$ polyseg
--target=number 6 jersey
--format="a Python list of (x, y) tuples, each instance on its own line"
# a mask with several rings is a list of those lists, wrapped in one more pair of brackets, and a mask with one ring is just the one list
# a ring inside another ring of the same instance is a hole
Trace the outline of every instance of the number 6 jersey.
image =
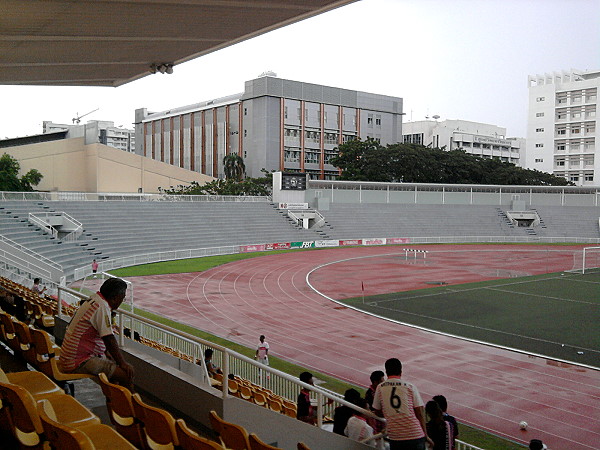
[(386, 381), (378, 385), (374, 397), (372, 408), (382, 411), (387, 423), (387, 433), (390, 440), (409, 440), (421, 438), (425, 436), (422, 426), (415, 414), (414, 408), (421, 407), (424, 405), (416, 387), (410, 383), (403, 381), (397, 376), (390, 376)]

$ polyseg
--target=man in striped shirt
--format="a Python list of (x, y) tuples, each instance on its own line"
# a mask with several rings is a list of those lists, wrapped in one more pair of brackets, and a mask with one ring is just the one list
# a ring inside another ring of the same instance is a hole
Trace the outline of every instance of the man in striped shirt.
[(425, 443), (429, 442), (433, 448), (433, 443), (427, 436), (424, 407), (423, 402), (416, 387), (410, 383), (401, 380), (402, 364), (396, 357), (386, 360), (385, 367), (388, 379), (377, 386), (372, 406), (375, 411), (386, 419), (387, 425), (386, 429), (390, 444), (390, 450), (425, 450)]
[(111, 312), (119, 308), (126, 295), (127, 285), (124, 281), (118, 278), (110, 278), (104, 282), (99, 291), (82, 304), (78, 309), (67, 329), (61, 349), (59, 364), (62, 371), (76, 373), (85, 373), (97, 375), (103, 371), (111, 381), (132, 389), (133, 385), (134, 368), (125, 361), (113, 333)]

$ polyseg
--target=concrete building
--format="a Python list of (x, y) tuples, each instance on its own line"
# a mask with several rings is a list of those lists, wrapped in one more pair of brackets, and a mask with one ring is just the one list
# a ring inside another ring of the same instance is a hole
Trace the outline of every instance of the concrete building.
[(600, 86), (600, 71), (581, 71), (573, 70), (549, 73), (528, 77), (529, 93), (529, 100), (526, 167), (551, 173), (564, 177), (577, 185), (598, 185), (600, 181), (600, 150), (597, 143), (597, 131), (599, 126), (597, 113), (598, 97), (598, 90)]
[(523, 138), (506, 138), (506, 129), (495, 125), (461, 120), (446, 120), (442, 121), (432, 120), (420, 121), (403, 123), (403, 142), (441, 148), (448, 150), (463, 149), (468, 153), (486, 158), (497, 158), (520, 166), (525, 147)]
[(145, 109), (136, 109), (136, 153), (177, 166), (216, 177), (223, 177), (223, 157), (228, 154), (238, 154), (244, 158), (247, 176), (261, 176), (260, 169), (304, 172), (317, 179), (335, 179), (340, 171), (328, 162), (337, 154), (336, 146), (357, 137), (364, 139), (371, 137), (384, 144), (400, 142), (402, 134), (402, 98), (393, 97), (281, 79), (270, 72), (258, 78), (246, 82), (243, 93), (151, 114)]
[(135, 130), (121, 127), (115, 127), (114, 122), (110, 121), (104, 121), (92, 120), (83, 125), (77, 124), (59, 124), (48, 121), (43, 121), (43, 133), (52, 133), (60, 131), (67, 131), (67, 138), (73, 138), (85, 136), (97, 136), (96, 142), (125, 151), (135, 153)]
[(203, 184), (213, 180), (213, 178), (131, 153), (121, 151), (97, 142), (86, 142), (85, 137), (66, 138), (66, 131), (55, 132), (0, 141), (0, 153), (7, 153), (17, 159), (21, 167), (21, 174), (35, 168), (44, 176), (36, 190), (45, 191), (62, 191), (96, 193), (158, 193), (159, 187), (167, 188), (171, 186), (186, 185), (194, 181)]

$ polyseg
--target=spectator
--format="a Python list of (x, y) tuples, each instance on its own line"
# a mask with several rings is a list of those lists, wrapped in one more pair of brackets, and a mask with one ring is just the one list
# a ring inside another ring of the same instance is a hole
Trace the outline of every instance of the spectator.
[(214, 378), (216, 374), (222, 374), (222, 373), (221, 369), (217, 366), (213, 364), (212, 359), (214, 351), (212, 349), (208, 348), (207, 348), (204, 353), (204, 359), (207, 371), (209, 376)]
[[(342, 405), (334, 409), (333, 426), (333, 432), (341, 435), (345, 435), (345, 429), (349, 419), (355, 412), (352, 408)], [(352, 389), (352, 388), (345, 391), (344, 398), (347, 401), (353, 404), (357, 404), (357, 403), (361, 398), (360, 394), (356, 389)]]
[[(96, 274), (99, 267), (99, 265), (95, 259), (93, 259), (92, 266), (91, 264), (93, 274)], [(94, 277), (95, 279), (95, 276)]]
[(529, 449), (532, 450), (545, 450), (548, 448), (547, 447), (541, 440), (537, 439), (532, 439), (529, 444)]
[(438, 404), (433, 399), (426, 404), (425, 409), (429, 419), (426, 426), (428, 435), (434, 443), (433, 448), (435, 450), (451, 450), (452, 446), (452, 435), (453, 437), (452, 425), (448, 422), (444, 420), (442, 411)]
[[(375, 393), (377, 386), (385, 380), (385, 376), (384, 371), (378, 370), (371, 373), (370, 378), (371, 384), (368, 389), (365, 395), (365, 399), (367, 404), (367, 408), (374, 412), (372, 405)], [(383, 422), (373, 418), (369, 418), (368, 421), (369, 425), (373, 428), (375, 434), (379, 434), (384, 430), (385, 426)]]
[[(316, 411), (311, 403), (310, 396), (310, 390), (303, 387), (298, 395), (297, 408), (297, 419), (310, 424), (316, 424)], [(310, 372), (301, 372), (299, 377), (300, 381), (310, 385), (314, 385), (313, 376)]]
[(45, 287), (41, 288), (40, 285), (40, 278), (35, 278), (33, 283), (32, 290), (40, 296), (42, 296), (44, 292), (45, 292), (47, 288)]
[(425, 443), (434, 444), (427, 436), (423, 403), (416, 387), (410, 383), (401, 380), (402, 370), (402, 364), (396, 357), (386, 360), (385, 368), (388, 379), (377, 386), (373, 402), (373, 407), (378, 414), (386, 418), (387, 424), (387, 434), (390, 441), (390, 450), (410, 449), (419, 450), (425, 450)]
[[(372, 427), (368, 424), (365, 416), (359, 412), (352, 410), (353, 412), (352, 416), (347, 420), (347, 424), (344, 431), (345, 435), (352, 439), (360, 442), (373, 437), (374, 433)], [(358, 396), (352, 403), (366, 410), (367, 406), (366, 400)], [(376, 440), (372, 440), (365, 444), (374, 447), (376, 446)]]
[(59, 362), (60, 367), (64, 372), (83, 373), (97, 375), (103, 371), (111, 381), (122, 385), (132, 390), (134, 373), (133, 367), (125, 361), (115, 338), (111, 321), (111, 312), (118, 309), (126, 295), (127, 285), (124, 281), (118, 278), (111, 278), (104, 282), (97, 293), (79, 307), (67, 329), (62, 346)]
[(459, 434), (457, 422), (455, 418), (447, 413), (447, 399), (442, 395), (437, 395), (432, 398), (439, 406), (442, 411), (444, 420), (448, 422), (452, 425), (453, 436), (452, 437), (452, 449), (454, 449), (456, 444), (455, 443), (456, 439)]

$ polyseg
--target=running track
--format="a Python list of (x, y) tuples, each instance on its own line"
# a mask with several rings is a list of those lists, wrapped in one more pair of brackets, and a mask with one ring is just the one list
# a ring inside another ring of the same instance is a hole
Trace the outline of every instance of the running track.
[[(404, 366), (403, 377), (415, 383), (425, 401), (442, 392), (449, 400), (449, 412), (463, 421), (523, 443), (539, 437), (553, 450), (600, 449), (600, 372), (580, 367), (485, 346), (400, 325), (341, 306), (314, 292), (306, 282), (307, 274), (320, 265), (348, 259), (352, 261), (326, 266), (315, 271), (310, 279), (312, 285), (331, 296), (359, 296), (361, 280), (367, 280), (367, 294), (400, 290), (398, 284), (406, 290), (425, 286), (419, 276), (418, 263), (413, 265), (409, 276), (399, 277), (397, 267), (401, 250), (396, 247), (363, 247), (355, 248), (285, 253), (235, 262), (200, 273), (129, 278), (134, 284), (136, 306), (152, 311), (248, 346), (254, 346), (259, 334), (265, 334), (274, 354), (292, 362), (324, 372), (358, 385), (367, 386), (370, 371), (381, 369), (385, 360), (393, 356), (401, 358)], [(498, 255), (489, 252), (491, 246), (468, 246), (470, 250), (487, 252), (461, 259), (452, 250), (464, 250), (465, 246), (427, 246), (430, 269), (427, 279), (438, 279), (453, 283), (493, 279), (495, 271), (533, 274), (571, 269), (573, 262), (572, 251), (580, 248), (559, 248), (566, 253), (553, 252), (557, 247), (549, 248), (530, 259), (511, 256), (505, 250), (523, 250), (522, 246), (498, 246)], [(385, 261), (377, 263), (355, 258), (375, 255), (397, 258), (392, 273)], [(436, 265), (433, 261), (437, 250), (455, 262)], [(528, 431), (520, 431), (518, 424), (522, 419), (529, 423)]]

